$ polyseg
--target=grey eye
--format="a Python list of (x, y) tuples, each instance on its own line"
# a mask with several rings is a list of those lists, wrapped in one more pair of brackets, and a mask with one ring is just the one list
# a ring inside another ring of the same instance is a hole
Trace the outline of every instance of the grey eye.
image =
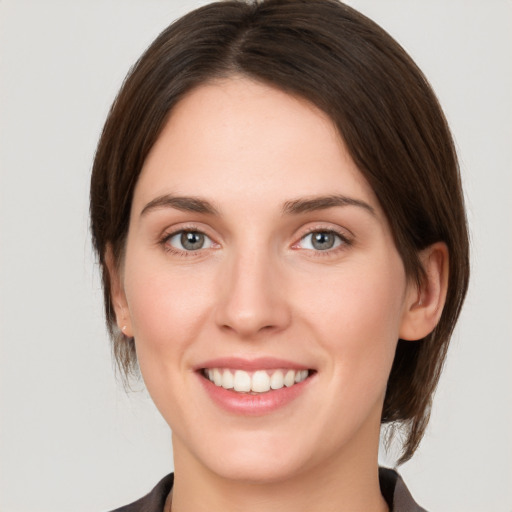
[(302, 248), (315, 250), (319, 251), (323, 251), (331, 249), (336, 247), (340, 245), (342, 241), (341, 237), (337, 234), (331, 231), (316, 231), (311, 233), (310, 233), (303, 237), (301, 242)]
[(168, 243), (175, 248), (184, 251), (195, 251), (206, 248), (212, 247), (212, 241), (203, 233), (195, 231), (180, 231), (169, 238)]
[(182, 232), (180, 239), (181, 245), (187, 250), (197, 250), (202, 248), (204, 244), (204, 235), (200, 233), (194, 232)]

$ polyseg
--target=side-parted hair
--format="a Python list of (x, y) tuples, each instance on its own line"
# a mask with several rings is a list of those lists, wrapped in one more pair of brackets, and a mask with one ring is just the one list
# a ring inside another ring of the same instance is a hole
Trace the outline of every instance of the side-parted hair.
[(387, 388), (382, 415), (382, 423), (391, 423), (405, 434), (400, 464), (412, 456), (424, 433), (429, 418), (433, 394), (439, 379), (451, 335), (466, 293), (469, 276), (468, 233), (457, 158), (449, 128), (435, 95), (423, 74), (399, 44), (374, 22), (337, 0), (231, 0), (212, 3), (186, 14), (162, 32), (131, 69), (110, 111), (99, 142), (92, 170), (90, 208), (92, 237), (102, 273), (107, 324), (112, 341), (115, 358), (125, 376), (138, 373), (134, 339), (125, 337), (117, 328), (111, 298), (111, 283), (106, 264), (106, 249), (111, 246), (116, 264), (120, 264), (127, 235), (133, 192), (145, 160), (176, 103), (198, 85), (235, 75), (248, 77), (307, 100), (325, 112), (334, 122), (352, 158), (376, 195), (386, 215), (408, 277), (420, 283), (424, 275), (418, 252), (439, 240), (447, 244), (449, 252), (449, 279), (446, 303), (438, 325), (431, 334), (418, 341), (399, 341)]

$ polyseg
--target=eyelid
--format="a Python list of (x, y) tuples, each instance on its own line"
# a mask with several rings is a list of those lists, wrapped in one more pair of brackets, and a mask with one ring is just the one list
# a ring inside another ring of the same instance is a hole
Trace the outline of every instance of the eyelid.
[(182, 222), (167, 226), (161, 230), (161, 234), (157, 238), (167, 238), (171, 236), (184, 231), (187, 232), (197, 232), (203, 234), (208, 237), (212, 239), (212, 240), (216, 238), (212, 233), (212, 231), (209, 227), (202, 224), (203, 223), (187, 222)]

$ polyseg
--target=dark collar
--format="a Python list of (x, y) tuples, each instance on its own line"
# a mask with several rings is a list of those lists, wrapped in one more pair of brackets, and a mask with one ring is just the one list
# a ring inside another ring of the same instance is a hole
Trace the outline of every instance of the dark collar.
[(379, 479), (381, 492), (389, 506), (391, 512), (427, 512), (415, 502), (413, 498), (400, 475), (395, 470), (381, 467), (379, 469)]
[[(396, 471), (386, 468), (379, 468), (379, 478), (381, 491), (390, 508), (390, 512), (427, 512), (415, 502), (405, 484), (400, 476)], [(120, 508), (111, 512), (163, 512), (164, 506), (167, 496), (171, 490), (173, 485), (174, 475), (171, 473), (162, 479), (149, 494), (129, 505)]]
[(153, 489), (150, 493), (133, 503), (112, 511), (113, 512), (163, 512), (166, 499), (173, 486), (174, 474), (172, 473), (162, 479)]

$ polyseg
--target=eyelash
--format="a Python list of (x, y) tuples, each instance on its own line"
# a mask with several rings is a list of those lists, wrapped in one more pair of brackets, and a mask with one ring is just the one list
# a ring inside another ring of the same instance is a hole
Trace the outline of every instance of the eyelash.
[[(333, 248), (324, 250), (304, 249), (310, 252), (315, 257), (328, 257), (346, 249), (353, 244), (353, 240), (340, 232), (331, 228), (328, 229), (320, 227), (315, 227), (302, 234), (298, 241), (292, 245), (292, 249), (299, 249), (298, 245), (307, 237), (315, 233), (331, 234), (336, 236), (341, 242)], [(166, 232), (157, 243), (162, 246), (166, 252), (185, 257), (196, 256), (206, 249), (188, 250), (181, 250), (169, 245), (169, 241), (174, 237), (182, 233), (198, 233), (203, 235), (210, 240), (212, 244), (217, 245), (204, 231), (197, 227), (193, 226), (189, 226), (170, 232)]]
[(293, 244), (292, 248), (296, 248), (306, 237), (315, 233), (330, 234), (335, 235), (340, 241), (339, 245), (335, 246), (334, 248), (323, 250), (305, 249), (314, 257), (330, 257), (336, 255), (341, 251), (345, 250), (353, 244), (353, 239), (342, 233), (341, 232), (331, 228), (323, 228), (318, 226), (309, 230), (300, 237), (299, 241)]
[(174, 247), (169, 244), (169, 242), (173, 237), (182, 233), (195, 233), (202, 234), (212, 242), (212, 244), (219, 245), (213, 242), (212, 238), (206, 234), (203, 230), (195, 226), (187, 226), (171, 232), (166, 232), (158, 242), (163, 248), (166, 252), (184, 257), (196, 256), (205, 249), (199, 249), (194, 251), (190, 250), (181, 250)]

